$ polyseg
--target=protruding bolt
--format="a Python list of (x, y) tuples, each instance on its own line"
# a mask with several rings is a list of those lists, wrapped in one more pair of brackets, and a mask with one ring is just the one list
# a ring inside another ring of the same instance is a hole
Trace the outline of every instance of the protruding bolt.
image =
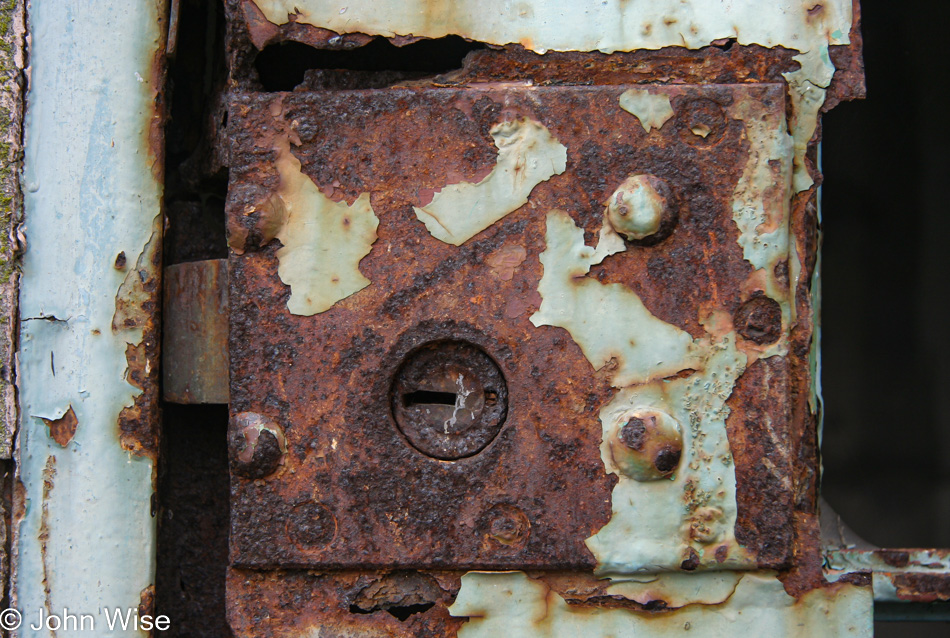
[(676, 215), (672, 205), (671, 191), (666, 181), (651, 175), (634, 175), (627, 178), (611, 196), (607, 205), (607, 217), (614, 230), (631, 242), (656, 243), (667, 236), (676, 222)]
[(648, 481), (666, 478), (673, 474), (679, 465), (683, 446), (679, 423), (674, 418), (663, 412), (652, 409), (634, 409), (621, 414), (614, 420), (608, 441), (614, 466), (621, 474), (639, 481)]
[(232, 419), (229, 429), (229, 453), (232, 473), (251, 479), (265, 478), (278, 469), (286, 451), (286, 442), (282, 429), (272, 420), (254, 412), (241, 412)]
[(780, 305), (774, 300), (759, 293), (739, 306), (734, 316), (733, 322), (736, 330), (742, 337), (760, 345), (767, 345), (775, 342), (780, 338), (782, 327), (782, 313)]

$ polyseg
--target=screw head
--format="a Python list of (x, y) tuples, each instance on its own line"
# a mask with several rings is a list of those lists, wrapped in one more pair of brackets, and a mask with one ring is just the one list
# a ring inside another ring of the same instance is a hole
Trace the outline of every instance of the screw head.
[(650, 175), (632, 175), (625, 180), (609, 198), (606, 212), (608, 220), (613, 229), (629, 241), (647, 244), (655, 243), (668, 236), (676, 222), (676, 215), (672, 205), (672, 193), (668, 184), (660, 178)]

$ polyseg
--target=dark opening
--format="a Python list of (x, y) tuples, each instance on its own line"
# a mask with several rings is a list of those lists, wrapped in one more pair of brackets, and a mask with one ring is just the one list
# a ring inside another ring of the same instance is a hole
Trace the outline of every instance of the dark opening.
[(365, 45), (349, 50), (317, 49), (298, 42), (286, 42), (268, 46), (258, 54), (255, 64), (264, 91), (291, 91), (303, 84), (310, 89), (339, 89), (382, 88), (397, 82), (439, 75), (461, 68), (465, 56), (472, 51), (484, 48), (482, 43), (468, 42), (458, 36), (448, 36), (438, 39), (421, 40), (398, 48), (382, 36), (375, 38)]
[(445, 405), (454, 406), (456, 403), (457, 394), (446, 392), (422, 391), (416, 391), (404, 395), (403, 400), (405, 406), (410, 406), (422, 404), (427, 405)]
[[(434, 606), (434, 602), (423, 603), (397, 606), (388, 606), (381, 609), (385, 611), (402, 622), (406, 621), (411, 615), (426, 612)], [(355, 614), (370, 614), (381, 610), (380, 608), (364, 609), (351, 603), (349, 611)]]

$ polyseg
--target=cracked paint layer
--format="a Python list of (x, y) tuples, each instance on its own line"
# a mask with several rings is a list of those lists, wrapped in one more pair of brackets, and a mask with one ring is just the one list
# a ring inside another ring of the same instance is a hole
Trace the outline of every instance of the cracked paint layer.
[(746, 635), (766, 635), (771, 637), (826, 636), (871, 637), (873, 624), (870, 588), (841, 583), (827, 588), (813, 590), (796, 599), (786, 593), (781, 582), (772, 573), (747, 573), (742, 575), (729, 596), (718, 605), (691, 604), (671, 611), (653, 612), (595, 606), (571, 605), (542, 581), (532, 579), (522, 572), (471, 572), (462, 576), (462, 586), (455, 602), (448, 610), (452, 616), (470, 618), (458, 632), (459, 638), (474, 638), (504, 636), (512, 638), (543, 637), (571, 638), (577, 636), (612, 638), (663, 636), (693, 631), (685, 635), (728, 638)]
[(609, 256), (625, 250), (624, 242), (605, 219), (596, 248), (584, 244), (584, 233), (567, 214), (561, 211), (553, 211), (547, 215), (546, 247), (540, 258), (544, 271), (538, 290), (542, 297), (541, 307), (530, 319), (535, 326), (549, 325), (567, 329), (596, 370), (613, 361), (617, 365), (610, 382), (617, 388), (675, 374), (696, 361), (691, 337), (688, 333), (657, 318), (649, 312), (635, 293), (622, 284), (605, 284), (586, 276), (590, 268)]
[(444, 242), (458, 246), (525, 204), (531, 192), (539, 184), (566, 170), (567, 149), (543, 125), (527, 117), (496, 124), (490, 132), (498, 151), (497, 161), (491, 172), (479, 182), (448, 185), (434, 195), (430, 203), (414, 208), (416, 214), (433, 236)]
[[(157, 284), (161, 237), (154, 229), (161, 229), (161, 151), (158, 94), (162, 87), (163, 21), (166, 11), (162, 3), (80, 2), (33, 2), (30, 14), (30, 79), (25, 126), (23, 186), (27, 249), (22, 261), (18, 394), (20, 414), (16, 462), (22, 490), (15, 490), (19, 515), (12, 521), (14, 562), (13, 603), (22, 610), (82, 610), (96, 615), (101, 608), (136, 608), (142, 590), (154, 583), (155, 519), (152, 510), (154, 460), (147, 454), (140, 455), (123, 447), (119, 416), (143, 394), (128, 355), (145, 341), (148, 309), (133, 306), (148, 303), (152, 293), (139, 296), (128, 275)], [(78, 424), (66, 447), (50, 436), (44, 419), (57, 420), (71, 410)], [(50, 489), (47, 467), (55, 461), (56, 489)], [(137, 359), (147, 374), (157, 367), (157, 360)], [(19, 636), (48, 635), (46, 631), (33, 631), (24, 623)], [(97, 615), (95, 624), (105, 626), (105, 618)]]
[(629, 89), (620, 95), (619, 102), (621, 108), (637, 117), (646, 132), (650, 132), (652, 128), (660, 129), (674, 114), (669, 98), (666, 94), (652, 92), (648, 89)]
[(289, 140), (283, 137), (278, 143), (277, 170), (280, 176), (280, 186), (276, 196), (268, 201), (269, 213), (274, 235), (283, 245), (277, 252), (279, 264), (278, 274), (282, 282), (292, 288), (287, 308), (293, 314), (309, 316), (326, 311), (339, 301), (367, 287), (371, 282), (359, 270), (359, 263), (370, 251), (377, 238), (378, 219), (373, 211), (368, 193), (363, 193), (351, 204), (334, 201), (325, 196), (301, 169), (301, 163), (290, 150)]

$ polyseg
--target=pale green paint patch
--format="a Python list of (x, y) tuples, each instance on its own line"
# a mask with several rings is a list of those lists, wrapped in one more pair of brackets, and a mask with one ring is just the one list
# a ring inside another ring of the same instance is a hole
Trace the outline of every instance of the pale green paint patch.
[(821, 15), (809, 15), (815, 0), (732, 0), (727, 3), (704, 0), (654, 0), (650, 2), (632, 2), (628, 0), (604, 0), (596, 2), (579, 2), (572, 0), (455, 0), (451, 2), (421, 0), (253, 0), (269, 21), (278, 24), (293, 22), (311, 24), (341, 33), (362, 33), (387, 36), (408, 35), (435, 38), (453, 34), (496, 45), (518, 43), (541, 54), (549, 50), (613, 52), (679, 46), (696, 49), (722, 38), (736, 38), (739, 43), (797, 48), (814, 33), (828, 41), (828, 34), (838, 33), (831, 44), (847, 44), (851, 23), (851, 0), (824, 0)]
[[(735, 472), (725, 424), (730, 411), (726, 404), (736, 380), (746, 368), (746, 356), (735, 348), (735, 334), (729, 334), (721, 342), (709, 344), (702, 361), (692, 365), (700, 370), (686, 378), (654, 381), (648, 384), (622, 389), (600, 412), (604, 435), (601, 451), (607, 471), (618, 475), (619, 479), (613, 491), (611, 521), (585, 542), (598, 561), (597, 574), (619, 580), (630, 574), (678, 569), (683, 561), (694, 555), (702, 566), (721, 569), (753, 568), (755, 560), (737, 544), (734, 533), (737, 512)], [(679, 468), (670, 480), (643, 482), (626, 478), (612, 462), (609, 441), (618, 419), (626, 412), (637, 409), (651, 409), (666, 412), (681, 424), (683, 447)], [(723, 546), (727, 552), (725, 560), (717, 560), (713, 553)]]
[(629, 89), (620, 96), (619, 101), (621, 108), (637, 117), (646, 132), (650, 132), (652, 128), (659, 129), (674, 115), (668, 95), (661, 93), (654, 93), (647, 89)]
[(498, 123), (490, 131), (498, 151), (497, 164), (486, 177), (477, 183), (463, 183), (450, 185), (437, 192), (430, 203), (415, 209), (415, 213), (433, 236), (442, 241), (458, 246), (525, 204), (534, 186), (566, 170), (567, 149), (555, 139), (547, 128), (528, 118)]
[(337, 302), (363, 289), (371, 283), (359, 270), (359, 261), (368, 254), (377, 237), (378, 220), (370, 204), (369, 193), (363, 193), (352, 205), (328, 199), (301, 170), (301, 162), (290, 152), (289, 143), (285, 139), (279, 147), (279, 155), (276, 163), (281, 182), (277, 198), (269, 200), (276, 225), (275, 237), (283, 243), (277, 254), (279, 262), (278, 274), (282, 282), (292, 287), (287, 307), (292, 314), (308, 316), (326, 311)]
[(595, 279), (586, 277), (591, 267), (610, 255), (625, 250), (624, 242), (605, 221), (596, 249), (584, 244), (584, 231), (576, 226), (570, 216), (561, 211), (553, 211), (547, 215), (546, 248), (540, 258), (544, 271), (538, 290), (542, 297), (541, 307), (530, 319), (535, 326), (547, 325), (566, 328), (596, 370), (614, 360), (617, 365), (610, 382), (617, 388), (671, 375), (698, 363), (690, 335), (652, 315), (633, 291), (621, 284), (603, 284)]
[[(748, 154), (742, 174), (733, 192), (733, 218), (740, 232), (738, 242), (743, 250), (743, 256), (755, 269), (763, 271), (757, 281), (768, 296), (778, 301), (782, 309), (783, 324), (787, 326), (794, 318), (794, 308), (790, 301), (790, 287), (787, 281), (781, 280), (775, 274), (779, 262), (791, 259), (789, 266), (794, 290), (800, 269), (797, 261), (791, 254), (789, 215), (793, 167), (793, 141), (787, 130), (783, 112), (768, 106), (756, 96), (741, 95), (726, 110), (729, 116), (742, 122), (744, 126), (744, 136), (748, 144)], [(784, 340), (777, 347), (770, 348), (769, 353), (780, 352), (785, 347)]]
[(733, 638), (737, 636), (768, 636), (772, 638), (797, 638), (803, 636), (834, 636), (871, 637), (873, 624), (870, 588), (844, 584), (825, 589), (814, 590), (797, 599), (787, 595), (781, 582), (771, 573), (749, 573), (742, 576), (731, 596), (718, 606), (694, 604), (667, 612), (637, 612), (629, 609), (567, 604), (563, 598), (541, 581), (531, 579), (522, 572), (493, 573), (471, 572), (461, 578), (462, 585), (455, 602), (448, 610), (452, 616), (470, 618), (459, 630), (459, 638), (577, 638), (645, 638), (683, 634), (708, 638)]
[(679, 573), (662, 573), (645, 575), (640, 579), (632, 579), (616, 582), (608, 587), (607, 591), (609, 595), (619, 596), (645, 605), (653, 601), (661, 600), (665, 602), (667, 608), (678, 608), (690, 604), (701, 604), (712, 605), (721, 603), (729, 598), (734, 593), (743, 573), (731, 571), (716, 571), (711, 572)]

